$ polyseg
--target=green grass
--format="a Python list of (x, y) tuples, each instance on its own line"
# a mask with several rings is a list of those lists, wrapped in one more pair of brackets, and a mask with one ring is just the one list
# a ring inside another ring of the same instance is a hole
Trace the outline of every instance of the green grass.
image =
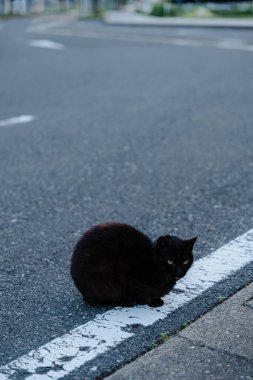
[(72, 7), (65, 7), (63, 4), (62, 6), (54, 7), (45, 7), (44, 13), (43, 11), (41, 14), (51, 15), (49, 14), (66, 14), (75, 10), (79, 10), (79, 8), (74, 6)]
[(102, 19), (103, 16), (105, 12), (105, 11), (101, 9), (96, 12), (86, 16), (80, 16), (80, 20), (91, 20)]
[(224, 296), (219, 296), (217, 299), (219, 303), (221, 303), (225, 301), (228, 297)]
[(23, 15), (24, 14), (12, 13), (6, 13), (8, 14), (4, 14), (0, 15), (0, 19), (8, 20), (9, 19), (18, 18), (22, 18), (30, 16), (30, 15), (25, 14)]
[(176, 6), (165, 3), (160, 2), (155, 4), (154, 4), (153, 8), (150, 14), (150, 15), (158, 17), (171, 16), (178, 16), (178, 10)]
[(216, 16), (221, 17), (238, 18), (252, 18), (253, 16), (252, 9), (249, 9), (238, 12), (240, 11), (236, 10), (231, 9), (233, 10), (221, 11), (212, 11), (212, 13)]
[(67, 8), (63, 7), (57, 7), (53, 8), (49, 7), (46, 7), (44, 11), (45, 12), (33, 12), (21, 14), (19, 13), (14, 13), (10, 12), (6, 14), (2, 14), (0, 15), (0, 19), (7, 19), (5, 20), (16, 18), (24, 18), (36, 16), (41, 15), (60, 14), (67, 14), (67, 13), (79, 9), (76, 7), (71, 7)]
[(240, 11), (236, 9), (224, 10), (211, 10), (203, 5), (196, 5), (191, 10), (187, 9), (187, 7), (169, 3), (165, 2), (159, 2), (153, 5), (150, 15), (158, 17), (175, 17), (198, 18), (198, 17), (205, 18), (210, 18), (217, 17), (221, 18), (225, 17), (234, 18), (253, 18), (252, 7), (250, 6), (246, 9)]
[(150, 348), (154, 349), (156, 348), (160, 345), (164, 343), (170, 339), (171, 337), (172, 336), (166, 333), (161, 333), (158, 339), (152, 343), (152, 347)]

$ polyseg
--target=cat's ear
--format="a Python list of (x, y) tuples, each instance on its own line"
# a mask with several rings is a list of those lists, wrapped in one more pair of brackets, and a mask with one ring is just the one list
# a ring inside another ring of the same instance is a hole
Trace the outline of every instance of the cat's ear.
[(165, 250), (168, 246), (169, 240), (171, 239), (168, 235), (166, 236), (162, 236), (157, 239), (154, 244), (155, 248), (157, 251), (161, 251)]
[(194, 238), (186, 240), (185, 241), (185, 242), (189, 249), (190, 248), (192, 250), (195, 243), (198, 237), (194, 237)]

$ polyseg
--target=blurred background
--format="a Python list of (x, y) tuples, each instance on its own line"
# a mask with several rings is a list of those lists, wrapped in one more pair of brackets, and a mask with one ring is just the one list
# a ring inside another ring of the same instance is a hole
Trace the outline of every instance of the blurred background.
[(75, 9), (79, 11), (81, 16), (99, 16), (103, 11), (110, 10), (116, 10), (123, 9), (129, 11), (142, 13), (160, 17), (166, 16), (175, 17), (213, 17), (217, 16), (224, 17), (252, 17), (253, 13), (253, 1), (227, 1), (221, 0), (211, 1), (169, 0), (81, 0), (0, 0), (0, 15), (16, 14), (18, 15), (60, 12), (67, 12)]

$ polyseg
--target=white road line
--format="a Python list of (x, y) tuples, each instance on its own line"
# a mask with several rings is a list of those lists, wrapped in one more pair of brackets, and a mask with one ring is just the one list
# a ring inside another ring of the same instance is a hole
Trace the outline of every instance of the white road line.
[[(145, 43), (163, 44), (170, 45), (182, 46), (197, 47), (206, 47), (226, 49), (235, 50), (239, 50), (251, 52), (253, 51), (253, 45), (248, 43), (247, 41), (236, 39), (219, 39), (215, 40), (200, 38), (186, 38), (163, 36), (134, 34), (129, 32), (119, 33), (101, 31), (93, 30), (74, 30), (64, 28), (66, 29), (51, 29), (50, 32), (51, 35), (60, 36), (77, 37), (94, 39), (115, 40), (130, 42)], [(41, 33), (45, 33), (42, 30)]]
[(241, 40), (233, 39), (235, 40), (224, 39), (218, 40), (216, 46), (220, 48), (227, 49), (240, 50), (253, 51), (253, 45), (249, 44), (247, 44)]
[(0, 121), (0, 127), (4, 127), (11, 126), (17, 124), (27, 123), (32, 121), (36, 118), (34, 116), (30, 115), (23, 115), (15, 117)]
[(49, 21), (49, 20), (41, 22), (41, 20), (32, 21), (30, 27), (29, 25), (26, 29), (27, 32), (32, 33), (36, 32), (47, 31), (52, 28), (59, 27), (66, 25), (72, 22), (72, 21), (76, 21), (79, 17), (78, 16), (74, 11), (72, 14), (68, 14), (65, 16), (61, 16), (59, 20)]
[(64, 45), (60, 43), (55, 42), (48, 40), (31, 40), (30, 42), (29, 40), (29, 45), (33, 47), (47, 48), (50, 49), (60, 50), (64, 49)]
[(253, 261), (253, 228), (246, 233), (205, 257), (196, 261), (185, 278), (178, 283), (175, 290), (165, 297), (165, 305), (159, 308), (151, 308), (147, 306), (139, 306), (131, 308), (115, 308), (97, 316), (94, 320), (74, 329), (70, 333), (57, 338), (0, 368), (0, 380), (9, 380), (18, 377), (19, 372), (28, 374), (22, 379), (31, 380), (54, 380), (62, 378), (88, 361), (116, 346), (123, 341), (135, 335), (131, 332), (124, 331), (125, 328), (137, 323), (148, 327), (155, 322), (165, 318), (172, 312), (191, 301), (218, 282), (226, 278), (247, 264)]

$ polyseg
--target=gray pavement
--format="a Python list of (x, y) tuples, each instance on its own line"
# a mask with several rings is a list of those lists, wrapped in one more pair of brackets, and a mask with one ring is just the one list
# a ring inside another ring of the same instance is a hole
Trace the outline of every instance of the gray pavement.
[(148, 15), (131, 12), (123, 11), (107, 11), (104, 16), (104, 21), (109, 24), (125, 25), (160, 26), (179, 26), (192, 27), (229, 28), (253, 28), (253, 19), (246, 19), (224, 18), (203, 18), (169, 17), (156, 17)]
[(126, 366), (114, 374), (106, 378), (108, 380), (173, 380), (188, 380), (192, 379), (197, 380), (217, 379), (226, 380), (253, 379), (253, 283), (252, 283), (230, 298), (172, 337), (156, 349), (148, 353), (134, 362)]

